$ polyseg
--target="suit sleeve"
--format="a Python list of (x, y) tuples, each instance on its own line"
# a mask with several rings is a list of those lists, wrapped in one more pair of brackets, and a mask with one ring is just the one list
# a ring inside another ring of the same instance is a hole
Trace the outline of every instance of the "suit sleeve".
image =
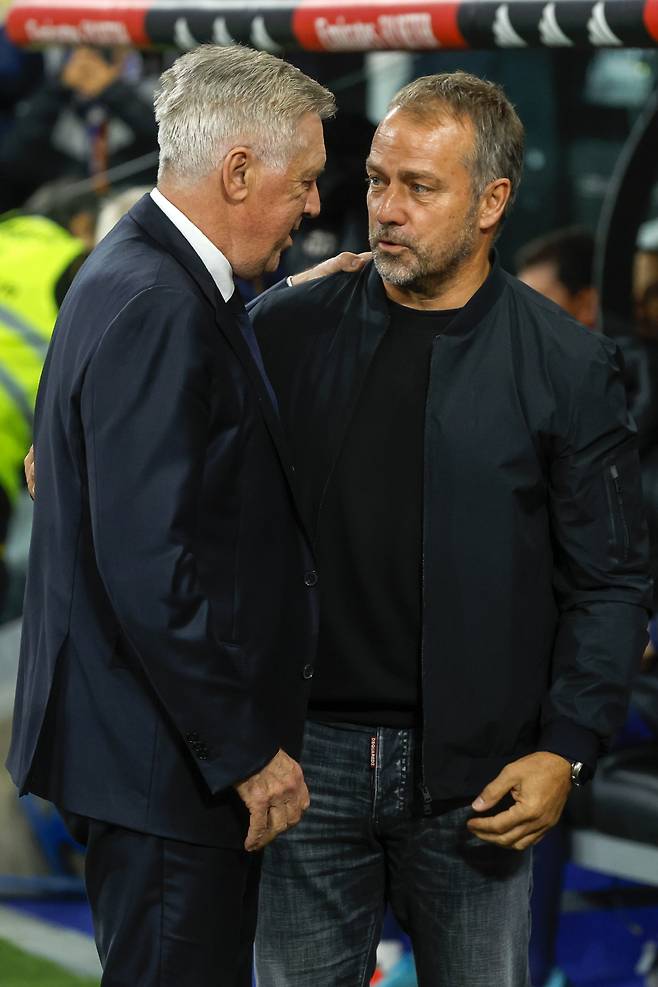
[(212, 333), (217, 331), (203, 303), (192, 294), (155, 287), (134, 298), (108, 328), (88, 368), (82, 392), (81, 408), (87, 464), (92, 531), (99, 570), (123, 633), (137, 655), (166, 712), (187, 745), (210, 791), (215, 793), (261, 769), (276, 752), (278, 745), (267, 736), (239, 650), (219, 641), (214, 630), (213, 607), (200, 586), (195, 551), (199, 499), (209, 438)]
[(622, 724), (626, 711), (631, 680), (637, 669), (647, 639), (646, 630), (651, 598), (648, 570), (648, 540), (643, 516), (640, 474), (634, 427), (627, 410), (618, 352), (610, 340), (601, 340), (584, 370), (580, 386), (575, 388), (569, 403), (569, 425), (555, 442), (550, 470), (550, 511), (554, 557), (554, 591), (560, 615), (554, 644), (551, 687), (542, 711), (542, 732), (539, 747), (582, 762), (593, 769), (598, 755)]

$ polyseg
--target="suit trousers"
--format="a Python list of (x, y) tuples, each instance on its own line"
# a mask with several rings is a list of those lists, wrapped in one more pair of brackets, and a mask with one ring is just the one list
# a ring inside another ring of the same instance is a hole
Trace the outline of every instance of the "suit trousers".
[(86, 846), (85, 881), (93, 917), (96, 942), (103, 969), (101, 987), (252, 987), (252, 958), (257, 909), (260, 857), (240, 849), (200, 846), (135, 831), (62, 811), (65, 822), (73, 837)]

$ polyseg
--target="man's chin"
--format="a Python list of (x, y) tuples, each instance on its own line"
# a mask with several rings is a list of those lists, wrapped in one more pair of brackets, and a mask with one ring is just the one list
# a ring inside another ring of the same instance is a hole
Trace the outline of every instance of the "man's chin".
[(383, 254), (375, 248), (373, 252), (373, 259), (374, 265), (383, 280), (399, 287), (404, 287), (414, 281), (415, 275), (408, 266), (401, 263), (395, 258)]

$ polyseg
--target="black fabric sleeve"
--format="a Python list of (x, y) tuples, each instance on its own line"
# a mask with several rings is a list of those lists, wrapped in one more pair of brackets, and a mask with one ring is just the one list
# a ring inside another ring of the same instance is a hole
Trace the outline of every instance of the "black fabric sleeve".
[(627, 706), (631, 679), (637, 670), (647, 638), (646, 629), (651, 603), (651, 583), (648, 572), (648, 542), (642, 507), (641, 483), (634, 425), (628, 414), (617, 349), (609, 340), (602, 340), (571, 397), (568, 430), (557, 441), (550, 474), (550, 512), (554, 553), (554, 590), (560, 613), (554, 646), (552, 684), (543, 708), (540, 747), (594, 767), (598, 755), (622, 724)]

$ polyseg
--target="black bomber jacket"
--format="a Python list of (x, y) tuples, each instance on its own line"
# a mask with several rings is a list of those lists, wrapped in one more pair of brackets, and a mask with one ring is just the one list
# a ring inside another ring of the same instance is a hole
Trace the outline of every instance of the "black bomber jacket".
[[(433, 344), (426, 404), (422, 581), (423, 784), (426, 798), (438, 801), (471, 798), (510, 761), (535, 750), (549, 750), (591, 767), (625, 718), (629, 686), (645, 645), (651, 593), (635, 431), (627, 409), (618, 349), (612, 340), (584, 329), (556, 306), (502, 270), (494, 254), (491, 272), (479, 290)], [(368, 368), (389, 321), (385, 291), (372, 263), (357, 274), (341, 273), (295, 287), (279, 285), (257, 299), (250, 312), (293, 451), (300, 494), (312, 529)]]

